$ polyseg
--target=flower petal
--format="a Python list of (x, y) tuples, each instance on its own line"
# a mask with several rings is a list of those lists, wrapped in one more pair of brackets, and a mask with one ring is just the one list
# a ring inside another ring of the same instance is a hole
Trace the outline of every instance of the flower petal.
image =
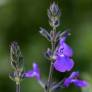
[(26, 77), (30, 77), (28, 78), (34, 77), (34, 72), (31, 70), (30, 70), (24, 73), (25, 78)]
[(80, 87), (84, 87), (88, 86), (88, 83), (87, 82), (83, 80), (73, 79), (71, 82), (75, 84), (76, 86)]
[(73, 55), (73, 51), (71, 47), (65, 43), (63, 43), (63, 48), (64, 46), (63, 53), (63, 54), (69, 57), (72, 57)]
[(33, 63), (33, 70), (30, 70), (24, 73), (24, 77), (33, 78), (31, 77), (36, 77), (37, 80), (40, 80), (40, 74), (38, 66), (36, 63)]
[(74, 64), (73, 60), (67, 57), (62, 55), (63, 56), (57, 56), (56, 60), (54, 64), (55, 69), (60, 72), (64, 72), (69, 71), (73, 68)]
[(35, 63), (33, 63), (33, 69), (35, 72), (39, 72), (39, 69), (37, 64)]
[[(63, 51), (63, 53), (65, 56), (72, 57), (73, 56), (73, 51), (72, 48), (68, 44), (65, 43), (66, 37), (64, 37), (60, 39), (60, 46), (58, 50), (60, 50), (59, 52), (62, 50)], [(60, 49), (62, 49), (60, 50)]]
[(79, 77), (79, 72), (72, 72), (70, 76), (68, 77), (72, 79), (75, 78)]
[(38, 65), (35, 63), (33, 63), (33, 70), (37, 79), (40, 79), (40, 73)]
[(70, 87), (69, 86), (71, 82), (71, 78), (66, 78), (64, 82), (64, 86), (66, 87)]

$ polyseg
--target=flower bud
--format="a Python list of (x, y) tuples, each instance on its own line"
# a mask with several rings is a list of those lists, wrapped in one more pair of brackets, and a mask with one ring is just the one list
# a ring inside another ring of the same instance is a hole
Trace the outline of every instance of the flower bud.
[(49, 22), (52, 27), (58, 27), (60, 24), (60, 18), (61, 14), (60, 10), (58, 6), (54, 1), (50, 6), (50, 9), (49, 7), (48, 12)]
[(11, 66), (16, 70), (22, 72), (23, 70), (23, 58), (21, 53), (20, 48), (17, 42), (13, 42), (13, 44), (12, 42), (10, 48), (10, 52)]

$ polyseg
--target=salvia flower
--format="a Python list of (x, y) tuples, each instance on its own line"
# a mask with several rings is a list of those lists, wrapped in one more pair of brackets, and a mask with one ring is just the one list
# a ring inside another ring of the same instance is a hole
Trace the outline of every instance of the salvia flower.
[(38, 80), (40, 80), (40, 74), (38, 66), (36, 63), (33, 63), (33, 69), (28, 71), (24, 73), (24, 77), (29, 78), (33, 78), (34, 77)]
[(63, 38), (60, 38), (59, 46), (56, 51), (56, 59), (54, 65), (55, 69), (60, 72), (64, 72), (69, 71), (73, 68), (74, 64), (73, 60), (71, 58), (73, 54), (72, 48), (70, 46), (65, 43), (66, 37), (61, 37)]
[(72, 73), (69, 77), (65, 79), (64, 84), (65, 87), (70, 87), (68, 86), (72, 83), (77, 86), (80, 87), (84, 87), (88, 86), (88, 83), (84, 80), (82, 80), (78, 79), (79, 75), (79, 72), (72, 72)]

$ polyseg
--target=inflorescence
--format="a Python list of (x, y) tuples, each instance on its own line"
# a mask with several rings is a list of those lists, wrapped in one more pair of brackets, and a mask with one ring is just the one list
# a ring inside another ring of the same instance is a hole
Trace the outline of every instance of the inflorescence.
[[(72, 72), (69, 77), (63, 78), (60, 82), (56, 83), (52, 86), (52, 80), (54, 69), (61, 73), (68, 72), (72, 70), (75, 64), (72, 58), (73, 54), (73, 50), (72, 49), (66, 42), (67, 37), (70, 36), (70, 35), (69, 31), (59, 32), (61, 31), (56, 32), (57, 28), (60, 24), (60, 20), (61, 12), (58, 6), (54, 1), (50, 6), (50, 7), (47, 11), (48, 16), (49, 20), (49, 23), (51, 27), (52, 28), (50, 32), (49, 32), (44, 28), (41, 27), (39, 33), (44, 37), (51, 43), (51, 47), (50, 49), (49, 47), (45, 53), (45, 57), (50, 61), (51, 61), (50, 69), (48, 79), (46, 83), (43, 83), (40, 76), (41, 76), (39, 68), (37, 64), (35, 63), (33, 63), (33, 69), (26, 72), (23, 68), (23, 66), (24, 68), (23, 57), (21, 53), (20, 48), (17, 42), (15, 42), (11, 43), (10, 49), (10, 53), (11, 65), (14, 70), (10, 75), (9, 75), (12, 80), (16, 82), (16, 86), (17, 84), (18, 86), (23, 78), (31, 78), (35, 77), (39, 84), (44, 88), (45, 92), (51, 92), (56, 89), (58, 88), (62, 88), (63, 85), (63, 88), (68, 87), (71, 83), (75, 85), (76, 86), (80, 87), (84, 87), (88, 86), (88, 83), (86, 81), (82, 80), (79, 79), (79, 72)], [(20, 91), (16, 89), (17, 91), (18, 92)]]

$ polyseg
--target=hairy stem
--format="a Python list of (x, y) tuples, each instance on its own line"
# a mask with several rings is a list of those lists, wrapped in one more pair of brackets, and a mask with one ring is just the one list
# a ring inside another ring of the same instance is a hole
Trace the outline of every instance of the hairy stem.
[[(50, 84), (52, 79), (52, 74), (53, 74), (53, 60), (51, 60), (51, 64), (50, 64), (49, 76), (48, 75), (47, 92), (50, 92)], [(51, 46), (52, 48), (51, 49), (52, 49), (52, 53), (54, 54), (54, 50), (55, 50), (55, 43), (54, 43), (54, 39), (51, 41)], [(53, 36), (54, 36), (54, 33), (56, 31), (56, 28), (53, 28)], [(54, 38), (54, 37), (53, 37)]]
[(16, 83), (16, 92), (20, 92), (20, 83)]
[(63, 85), (62, 85), (64, 81), (65, 80), (61, 80), (61, 81), (54, 85), (51, 89), (51, 91), (55, 90), (56, 89), (63, 88)]

